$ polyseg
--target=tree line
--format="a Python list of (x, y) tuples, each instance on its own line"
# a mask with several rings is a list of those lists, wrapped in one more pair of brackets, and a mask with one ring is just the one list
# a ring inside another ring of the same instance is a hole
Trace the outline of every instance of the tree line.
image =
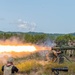
[(40, 34), (32, 34), (26, 33), (22, 33), (14, 32), (16, 33), (12, 32), (2, 32), (4, 33), (0, 33), (0, 40), (5, 40), (13, 38), (16, 38), (17, 40), (17, 38), (24, 43), (33, 43), (31, 44), (43, 43), (47, 40), (49, 39), (50, 40), (55, 42), (57, 46), (67, 46), (69, 41), (74, 42), (75, 42), (75, 36), (70, 34), (65, 34), (57, 36), (49, 34), (44, 33)]

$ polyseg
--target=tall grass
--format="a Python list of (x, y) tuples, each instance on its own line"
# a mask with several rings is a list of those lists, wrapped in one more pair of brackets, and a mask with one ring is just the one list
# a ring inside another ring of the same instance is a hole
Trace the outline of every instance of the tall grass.
[[(16, 65), (19, 69), (20, 72), (23, 73), (31, 73), (33, 70), (36, 74), (36, 72), (40, 72), (37, 74), (41, 75), (39, 74), (44, 75), (50, 75), (52, 72), (52, 70), (50, 69), (55, 68), (59, 68), (68, 67), (68, 72), (67, 73), (63, 72), (61, 72), (61, 75), (64, 75), (62, 74), (66, 75), (70, 75), (74, 73), (75, 73), (75, 66), (74, 68), (75, 63), (67, 63), (67, 62), (62, 64), (54, 63), (44, 61), (42, 62), (41, 60), (41, 63), (39, 61), (35, 60), (28, 60), (24, 62), (22, 62)], [(44, 62), (44, 65), (41, 64), (43, 64)], [(46, 62), (47, 63), (45, 63), (45, 62)]]
[(19, 69), (19, 72), (25, 73), (23, 72), (27, 73), (30, 73), (32, 71), (36, 71), (42, 67), (41, 63), (40, 65), (36, 60), (28, 60), (24, 62), (22, 62), (16, 65)]
[(48, 63), (44, 66), (43, 71), (45, 74), (50, 75), (51, 72), (52, 74), (52, 70), (50, 69), (55, 68), (59, 68), (68, 67), (68, 72), (66, 74), (63, 70), (61, 73), (61, 75), (62, 75), (62, 73), (65, 75), (70, 75), (74, 73), (74, 75), (75, 75), (75, 66), (74, 68), (75, 62), (73, 63), (66, 63), (68, 62), (62, 64), (54, 63)]
[[(25, 73), (29, 75), (33, 72), (36, 73), (33, 75), (51, 75), (52, 71), (51, 69), (54, 68), (59, 68), (68, 67), (68, 72), (67, 73), (65, 72), (60, 72), (61, 75), (71, 75), (71, 74), (75, 75), (75, 65), (74, 67), (75, 63), (75, 62), (71, 63), (66, 62), (62, 64), (55, 63), (44, 61), (33, 59), (30, 60), (22, 61), (18, 63), (17, 62), (16, 60), (15, 64), (18, 69), (19, 69), (19, 73)], [(0, 64), (0, 75), (2, 75), (2, 73), (1, 69), (3, 64)]]

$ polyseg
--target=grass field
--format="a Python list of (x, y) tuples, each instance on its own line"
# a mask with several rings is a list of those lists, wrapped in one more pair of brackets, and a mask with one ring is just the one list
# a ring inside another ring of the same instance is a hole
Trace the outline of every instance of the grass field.
[[(22, 57), (17, 57), (13, 59), (15, 59), (14, 64), (17, 68), (18, 66), (19, 71), (17, 75), (54, 75), (51, 69), (54, 68), (59, 68), (68, 67), (68, 72), (60, 71), (60, 75), (75, 75), (75, 65), (74, 67), (75, 63), (74, 61), (72, 62), (65, 61), (64, 63), (60, 64), (56, 62), (56, 63), (46, 61), (45, 59), (44, 61), (44, 58), (38, 55), (40, 54), (36, 53), (33, 53), (35, 54), (30, 53), (32, 54), (28, 54)], [(2, 75), (2, 73), (1, 68), (4, 63), (0, 63), (0, 75)]]

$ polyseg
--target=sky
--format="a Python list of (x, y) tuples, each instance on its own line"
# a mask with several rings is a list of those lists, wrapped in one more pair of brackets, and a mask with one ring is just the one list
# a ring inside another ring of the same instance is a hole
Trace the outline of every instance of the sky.
[(7, 31), (14, 32), (36, 32), (51, 33), (66, 33), (64, 34), (70, 33), (74, 33), (75, 31), (75, 0), (0, 0), (0, 31), (2, 31), (9, 32)]

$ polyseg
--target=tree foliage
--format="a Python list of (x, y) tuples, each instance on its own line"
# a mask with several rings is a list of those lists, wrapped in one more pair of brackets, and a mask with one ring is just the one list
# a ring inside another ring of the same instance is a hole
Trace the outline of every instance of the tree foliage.
[(53, 40), (53, 37), (52, 36), (48, 36), (48, 35), (43, 33), (41, 34), (35, 34), (23, 33), (12, 33), (14, 32), (10, 33), (12, 32), (7, 33), (3, 32), (5, 33), (0, 33), (0, 40), (5, 40), (9, 39), (9, 40), (14, 37), (15, 39), (20, 38), (18, 39), (24, 43), (32, 43), (33, 44), (42, 43), (46, 40), (49, 39)]
[(57, 45), (57, 46), (61, 46), (68, 45), (68, 41), (71, 40), (69, 41), (74, 41), (75, 40), (75, 36), (69, 34), (65, 34), (67, 35), (58, 36), (55, 41)]
[(68, 34), (57, 36), (55, 38), (55, 34), (53, 37), (53, 35), (45, 34), (46, 33), (39, 34), (35, 33), (37, 34), (24, 33), (17, 33), (19, 32), (15, 33), (11, 32), (5, 32), (7, 33), (4, 32), (0, 33), (0, 40), (4, 40), (11, 39), (13, 36), (15, 39), (20, 38), (18, 39), (24, 43), (33, 43), (31, 44), (44, 43), (45, 41), (52, 40), (50, 41), (55, 41), (55, 42), (57, 46), (61, 46), (68, 45), (68, 41), (71, 40), (71, 41), (75, 41), (75, 36), (71, 35), (72, 34)]

